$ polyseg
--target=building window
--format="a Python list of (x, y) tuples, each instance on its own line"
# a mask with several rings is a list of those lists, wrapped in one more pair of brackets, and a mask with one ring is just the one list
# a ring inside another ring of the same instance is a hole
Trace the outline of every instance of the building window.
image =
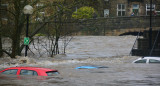
[(134, 13), (134, 15), (138, 15), (139, 13), (139, 5), (137, 4), (133, 4), (132, 7), (132, 13)]
[(37, 5), (36, 3), (36, 8), (40, 10), (36, 13), (36, 16), (35, 21), (39, 21), (40, 22), (44, 21), (45, 14), (45, 10), (43, 8), (44, 4), (42, 3), (38, 3)]
[[(150, 4), (146, 4), (146, 15), (150, 15)], [(155, 10), (155, 4), (152, 4), (152, 7), (151, 10), (153, 14)]]
[(104, 17), (109, 17), (109, 9), (104, 9)]
[(1, 4), (1, 5), (0, 9), (1, 8), (0, 12), (1, 10), (1, 16), (2, 14), (1, 18), (6, 18), (7, 16), (7, 14), (8, 4)]
[(37, 7), (43, 7), (43, 4), (41, 3), (36, 4)]
[(117, 7), (117, 16), (125, 16), (126, 12), (126, 9), (125, 4), (118, 4)]

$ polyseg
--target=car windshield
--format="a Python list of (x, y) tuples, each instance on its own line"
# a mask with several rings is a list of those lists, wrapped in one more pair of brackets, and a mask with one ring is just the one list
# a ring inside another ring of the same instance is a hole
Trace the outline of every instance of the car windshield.
[(16, 69), (9, 69), (11, 70), (7, 70), (3, 72), (1, 73), (3, 74), (9, 74), (16, 75), (18, 70)]
[(145, 59), (141, 59), (143, 60), (139, 60), (134, 63), (146, 63), (147, 60)]
[(49, 76), (51, 76), (59, 74), (57, 71), (50, 71), (45, 73)]

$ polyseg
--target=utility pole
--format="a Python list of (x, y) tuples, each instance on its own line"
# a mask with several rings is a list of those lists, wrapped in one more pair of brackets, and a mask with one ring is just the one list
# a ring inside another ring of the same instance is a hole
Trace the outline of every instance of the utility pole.
[(152, 47), (152, 0), (150, 0), (150, 22), (149, 35), (149, 48), (151, 51)]
[(1, 37), (2, 33), (2, 4), (1, 0), (0, 1), (0, 58), (3, 54), (2, 49), (2, 37), (1, 39), (2, 35)]

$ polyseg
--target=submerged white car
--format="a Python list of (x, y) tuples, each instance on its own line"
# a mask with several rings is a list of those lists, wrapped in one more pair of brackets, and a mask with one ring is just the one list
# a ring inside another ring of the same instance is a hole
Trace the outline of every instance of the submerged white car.
[(139, 58), (133, 61), (133, 63), (160, 63), (160, 57), (143, 57)]

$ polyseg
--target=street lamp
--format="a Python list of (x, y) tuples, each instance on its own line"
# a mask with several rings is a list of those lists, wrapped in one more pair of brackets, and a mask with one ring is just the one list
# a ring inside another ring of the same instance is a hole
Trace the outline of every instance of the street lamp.
[(33, 12), (33, 7), (29, 5), (26, 5), (23, 10), (24, 13), (27, 17), (26, 32), (26, 37), (24, 39), (24, 44), (26, 45), (25, 50), (25, 58), (27, 55), (27, 53), (29, 41), (28, 33), (29, 21), (29, 14), (30, 16)]

